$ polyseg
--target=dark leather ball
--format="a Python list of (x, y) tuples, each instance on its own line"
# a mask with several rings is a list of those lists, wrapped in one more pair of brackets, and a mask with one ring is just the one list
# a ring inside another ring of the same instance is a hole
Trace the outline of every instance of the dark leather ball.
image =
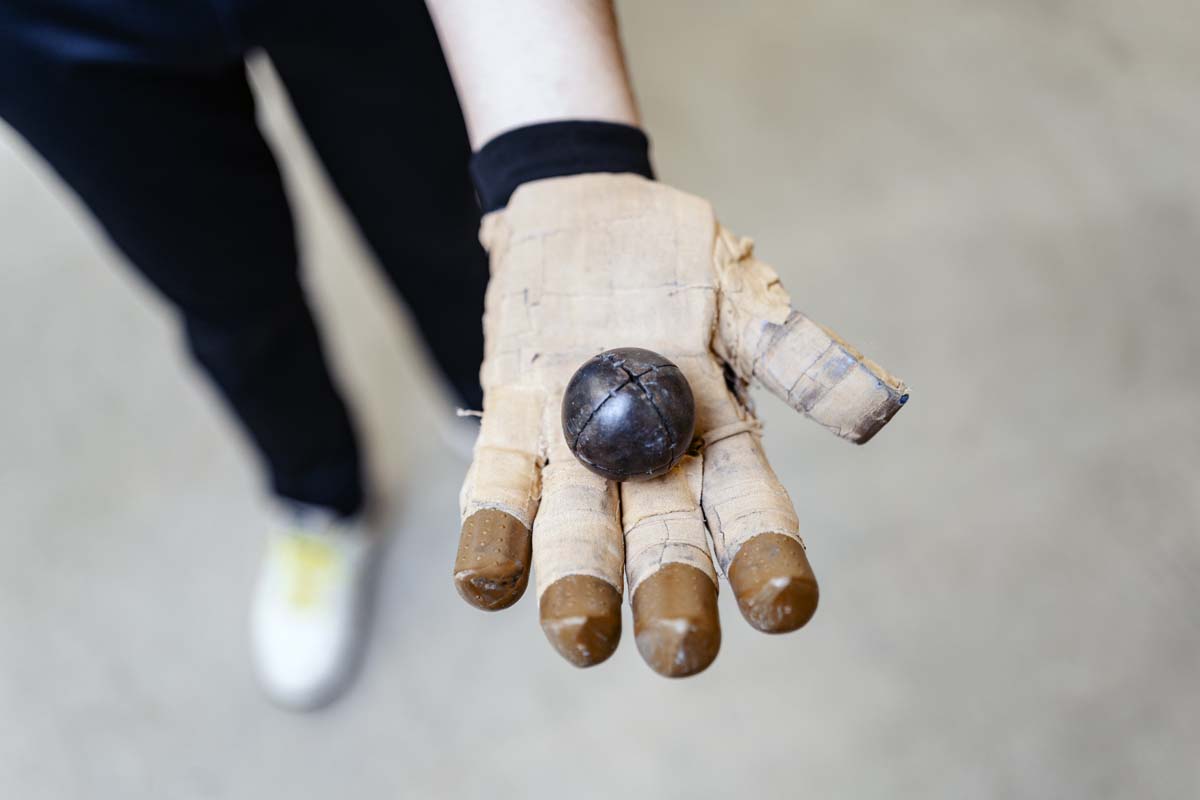
[(666, 473), (687, 453), (692, 440), (695, 423), (694, 398), (687, 380), (675, 364), (659, 354), (641, 348), (620, 348), (606, 351), (585, 362), (572, 377), (565, 390), (562, 406), (563, 432), (571, 451), (591, 471), (606, 478), (621, 481), (645, 480)]

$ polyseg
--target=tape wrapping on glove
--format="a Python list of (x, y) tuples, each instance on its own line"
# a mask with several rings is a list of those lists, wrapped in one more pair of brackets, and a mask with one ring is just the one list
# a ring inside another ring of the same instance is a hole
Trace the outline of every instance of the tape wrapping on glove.
[[(765, 459), (754, 414), (728, 387), (725, 364), (742, 385), (754, 377), (834, 432), (855, 441), (894, 413), (903, 386), (825, 329), (793, 310), (775, 272), (754, 258), (751, 244), (720, 227), (706, 201), (632, 175), (580, 175), (529, 182), (516, 189), (506, 209), (486, 215), (480, 237), (491, 254), (492, 272), (485, 309), (486, 357), (480, 374), (487, 398), (475, 458), (460, 498), (464, 518), (478, 508), (501, 508), (532, 527), (537, 596), (557, 579), (574, 574), (594, 575), (621, 590), (626, 571), (631, 595), (642, 581), (666, 563), (686, 563), (717, 579), (704, 532), (707, 524), (718, 566), (724, 572), (743, 543), (762, 533), (778, 533), (801, 541), (792, 502)], [(570, 453), (561, 431), (560, 408), (563, 387), (578, 365), (605, 349), (635, 345), (660, 352), (680, 366), (692, 387), (703, 449), (661, 479), (618, 486), (584, 469)]]

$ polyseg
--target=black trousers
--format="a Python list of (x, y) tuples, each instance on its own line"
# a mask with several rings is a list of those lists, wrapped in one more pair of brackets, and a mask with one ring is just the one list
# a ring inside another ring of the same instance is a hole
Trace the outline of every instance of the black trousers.
[(479, 211), (467, 172), (469, 149), (462, 117), (428, 14), (420, 0), (299, 0), (278, 4), (273, 0), (122, 0), (99, 4), (83, 0), (0, 0), (0, 116), (29, 141), (78, 194), (130, 262), (177, 308), (191, 354), (225, 398), (262, 455), (277, 495), (351, 514), (364, 502), (359, 449), (349, 414), (330, 375), (299, 277), (294, 226), (276, 164), (258, 129), (242, 58), (259, 46), (268, 52), (321, 159), (394, 285), (407, 302), (431, 351), (465, 405), (480, 408), (481, 313), (488, 266), (477, 237)]

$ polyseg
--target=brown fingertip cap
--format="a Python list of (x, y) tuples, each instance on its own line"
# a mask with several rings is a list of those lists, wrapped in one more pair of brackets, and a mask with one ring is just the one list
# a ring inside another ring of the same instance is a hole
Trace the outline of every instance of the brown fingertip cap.
[(739, 549), (728, 570), (728, 578), (743, 616), (754, 628), (767, 633), (784, 633), (796, 630), (808, 622), (817, 608), (819, 596), (818, 586), (802, 545), (793, 538), (776, 533), (764, 533), (750, 539)]
[(548, 640), (565, 659), (577, 667), (588, 667), (601, 663), (612, 655), (618, 644), (621, 632), (621, 595), (611, 584), (592, 576), (570, 575), (554, 582), (543, 593), (540, 604), (541, 626)]
[(645, 662), (658, 674), (673, 678), (690, 676), (707, 668), (717, 656), (721, 640), (716, 586), (707, 574), (692, 566), (680, 563), (672, 563), (664, 566), (640, 583), (633, 597), (633, 612), (636, 644)]
[(458, 592), (468, 603), (480, 609), (492, 611), (509, 607), (521, 597), (527, 587), (531, 560), (531, 535), (529, 529), (512, 515), (496, 509), (484, 509), (473, 514), (463, 522), (459, 546), (454, 569), (454, 581)]

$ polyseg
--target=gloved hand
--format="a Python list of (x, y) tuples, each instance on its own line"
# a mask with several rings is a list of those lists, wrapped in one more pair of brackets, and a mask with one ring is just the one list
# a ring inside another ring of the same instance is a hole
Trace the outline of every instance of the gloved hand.
[[(492, 261), (485, 315), (484, 405), (480, 437), (460, 497), (462, 533), (453, 576), (461, 596), (480, 609), (509, 607), (523, 594), (533, 562), (542, 629), (559, 653), (576, 666), (591, 666), (609, 657), (618, 644), (623, 577), (631, 591), (636, 644), (649, 666), (665, 676), (684, 676), (705, 669), (718, 652), (717, 579), (708, 541), (748, 623), (761, 631), (778, 634), (804, 626), (817, 607), (818, 593), (790, 499), (766, 461), (746, 392), (752, 378), (839, 436), (861, 444), (875, 434), (908, 399), (904, 385), (823, 327), (793, 310), (774, 270), (753, 258), (751, 242), (724, 230), (705, 201), (635, 175), (590, 174), (536, 181), (519, 187), (505, 209), (485, 217), (481, 237)], [(560, 411), (563, 388), (580, 364), (603, 350), (627, 346), (655, 350), (678, 365), (692, 385), (701, 450), (658, 479), (617, 484), (591, 473), (573, 457), (563, 436)]]

